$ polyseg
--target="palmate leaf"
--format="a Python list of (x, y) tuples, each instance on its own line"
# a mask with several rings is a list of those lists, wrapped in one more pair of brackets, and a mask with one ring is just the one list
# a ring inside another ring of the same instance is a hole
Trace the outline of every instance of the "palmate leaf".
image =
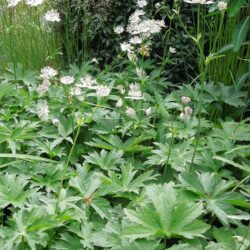
[(92, 141), (85, 144), (91, 146), (108, 150), (120, 150), (127, 153), (136, 152), (141, 152), (150, 150), (151, 147), (142, 145), (140, 145), (140, 143), (149, 139), (149, 138), (144, 136), (140, 136), (135, 138), (131, 138), (127, 140), (124, 143), (120, 138), (120, 137), (113, 135), (105, 137), (106, 136), (100, 136), (101, 139), (96, 138)]
[(149, 171), (145, 172), (144, 173), (137, 176), (137, 172), (130, 163), (127, 165), (123, 165), (121, 168), (121, 173), (117, 173), (113, 172), (110, 173), (108, 183), (104, 184), (101, 190), (99, 190), (99, 193), (103, 195), (110, 194), (114, 194), (117, 196), (123, 196), (125, 192), (126, 193), (139, 193), (140, 188), (144, 187), (146, 182), (155, 179), (155, 176), (153, 175), (153, 171)]
[(25, 186), (28, 184), (28, 180), (22, 177), (19, 177), (15, 175), (10, 174), (7, 174), (0, 176), (0, 208), (4, 208), (10, 205), (12, 205), (15, 207), (23, 207), (27, 199), (30, 195), (34, 195), (37, 191), (35, 189), (25, 190)]
[(153, 237), (168, 238), (177, 238), (182, 237), (190, 239), (197, 237), (202, 237), (202, 235), (210, 226), (196, 219), (203, 214), (202, 204), (190, 203), (179, 198), (179, 194), (172, 183), (169, 184), (146, 186), (146, 193), (151, 203), (139, 207), (135, 210), (125, 209), (126, 220), (124, 226), (124, 236), (132, 239)]
[(29, 246), (29, 248), (26, 247), (25, 249), (29, 249), (36, 250), (38, 245), (46, 247), (48, 239), (48, 234), (43, 231), (56, 227), (59, 224), (53, 217), (49, 215), (41, 208), (31, 208), (27, 209), (23, 208), (14, 214), (12, 219), (8, 221), (8, 227), (4, 227), (0, 228), (0, 235), (3, 244), (0, 248), (7, 250), (17, 249), (21, 249), (21, 245), (24, 244)]
[(82, 201), (87, 205), (91, 206), (101, 218), (108, 218), (110, 214), (109, 212), (110, 206), (109, 202), (105, 199), (101, 197), (98, 197), (97, 191), (100, 187), (102, 183), (100, 176), (101, 175), (96, 172), (89, 172), (91, 173), (87, 173), (84, 175), (79, 175), (75, 177), (72, 177), (69, 182), (69, 186), (73, 188), (79, 192), (77, 193), (80, 193), (82, 197)]
[(122, 159), (123, 153), (122, 151), (112, 150), (110, 152), (103, 150), (99, 153), (95, 151), (93, 153), (89, 153), (89, 155), (84, 157), (87, 162), (92, 164), (98, 166), (103, 169), (106, 170), (116, 169), (117, 165), (120, 165), (125, 162), (124, 161), (123, 157)]
[(184, 189), (188, 190), (197, 195), (197, 199), (198, 199), (206, 203), (206, 207), (211, 213), (216, 215), (221, 222), (225, 225), (229, 225), (229, 222), (235, 222), (234, 218), (229, 216), (236, 215), (240, 212), (241, 215), (245, 215), (243, 211), (238, 211), (233, 205), (243, 207), (250, 208), (250, 204), (244, 198), (241, 194), (234, 192), (227, 191), (234, 186), (234, 182), (227, 181), (220, 178), (213, 173), (206, 173), (196, 174), (188, 173), (184, 173), (179, 176), (180, 183), (181, 182)]

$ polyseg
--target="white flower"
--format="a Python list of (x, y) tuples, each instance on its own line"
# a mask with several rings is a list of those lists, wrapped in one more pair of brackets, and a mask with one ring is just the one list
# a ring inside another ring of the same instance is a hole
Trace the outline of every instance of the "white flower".
[(26, 4), (32, 7), (35, 7), (41, 5), (43, 2), (43, 0), (26, 0)]
[(136, 67), (136, 73), (139, 78), (142, 79), (146, 77), (146, 73), (142, 68), (138, 67)]
[(52, 124), (55, 126), (57, 126), (61, 123), (60, 122), (57, 118), (53, 118), (52, 120)]
[(126, 42), (122, 43), (120, 46), (122, 51), (125, 52), (132, 52), (130, 51), (134, 48), (131, 46), (132, 45)]
[(97, 58), (92, 58), (91, 63), (99, 64), (98, 63), (98, 62)]
[(82, 95), (82, 92), (80, 88), (78, 87), (74, 87), (70, 89), (72, 90), (70, 92), (71, 96), (78, 96)]
[(52, 9), (52, 10), (46, 12), (44, 16), (43, 16), (45, 21), (50, 22), (59, 22), (61, 21), (60, 16), (60, 14), (56, 11)]
[(125, 94), (125, 90), (124, 86), (120, 85), (118, 85), (117, 88), (120, 92), (121, 94)]
[(119, 98), (116, 104), (117, 109), (118, 108), (122, 107), (123, 103), (122, 99), (120, 98)]
[(128, 96), (125, 98), (132, 99), (136, 100), (143, 99), (139, 84), (135, 83), (134, 84), (130, 84), (129, 87)]
[(130, 41), (131, 44), (141, 44), (142, 43), (142, 39), (138, 36), (135, 36), (131, 38)]
[(193, 109), (190, 107), (188, 106), (184, 108), (184, 112), (186, 116), (191, 116), (193, 112)]
[(152, 108), (150, 107), (146, 109), (145, 112), (146, 115), (149, 116), (152, 114)]
[(180, 120), (184, 121), (186, 118), (185, 114), (182, 112), (179, 117)]
[(128, 116), (132, 118), (136, 116), (136, 112), (133, 108), (129, 107), (128, 106), (125, 112), (127, 115)]
[(175, 54), (177, 52), (175, 48), (171, 47), (169, 47), (169, 52), (173, 54)]
[(50, 67), (43, 67), (45, 68), (41, 69), (41, 72), (40, 77), (44, 79), (48, 79), (52, 78), (56, 76), (58, 72), (54, 69)]
[(139, 8), (143, 8), (143, 7), (147, 6), (148, 2), (145, 0), (137, 0), (137, 5)]
[(7, 7), (9, 8), (10, 7), (14, 7), (18, 5), (21, 0), (8, 0), (7, 3)]
[(185, 0), (183, 1), (189, 3), (194, 4), (210, 4), (214, 3), (213, 0)]
[(71, 84), (75, 81), (75, 78), (71, 76), (64, 76), (60, 78), (61, 83), (66, 85)]
[(187, 103), (191, 102), (191, 98), (190, 98), (186, 96), (182, 96), (181, 99), (182, 103), (185, 104), (189, 104)]
[(130, 51), (128, 54), (128, 58), (132, 63), (133, 61), (133, 63), (137, 61), (138, 59), (136, 55), (133, 51)]
[(155, 9), (156, 7), (157, 9), (161, 7), (161, 3), (156, 3), (155, 5)]
[(114, 32), (117, 34), (122, 34), (124, 32), (124, 28), (121, 26), (117, 26), (114, 28)]
[(49, 117), (49, 108), (47, 102), (48, 101), (40, 101), (37, 105), (37, 114), (39, 118), (43, 121), (48, 121)]
[(44, 79), (42, 83), (42, 84), (39, 85), (37, 89), (38, 94), (41, 96), (45, 94), (48, 90), (51, 84), (51, 83), (48, 79)]
[(227, 9), (227, 3), (223, 1), (219, 1), (218, 3), (218, 7), (220, 11), (222, 11)]
[(84, 77), (80, 78), (80, 84), (76, 85), (79, 86), (77, 87), (91, 89), (95, 87), (93, 86), (97, 84), (96, 80), (91, 77), (93, 76), (87, 75)]
[(97, 96), (104, 97), (106, 97), (110, 95), (112, 89), (108, 86), (102, 85), (100, 85), (96, 87), (96, 92)]

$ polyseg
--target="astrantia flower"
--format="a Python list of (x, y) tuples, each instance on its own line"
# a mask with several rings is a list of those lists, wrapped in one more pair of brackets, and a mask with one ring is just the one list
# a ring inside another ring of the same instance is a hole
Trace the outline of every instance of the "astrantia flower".
[(136, 112), (133, 108), (129, 107), (128, 106), (125, 112), (127, 115), (128, 116), (132, 118), (136, 116)]
[(96, 92), (97, 96), (102, 97), (106, 97), (110, 95), (112, 89), (108, 86), (102, 85), (100, 85), (96, 87)]
[(126, 42), (122, 43), (120, 46), (122, 51), (125, 52), (132, 52), (130, 51), (134, 48), (131, 46), (132, 45)]
[(37, 105), (37, 114), (39, 118), (43, 121), (48, 121), (49, 117), (49, 108), (47, 102), (48, 101), (40, 101)]
[(190, 107), (188, 106), (184, 108), (184, 112), (186, 116), (191, 116), (193, 112), (193, 109)]
[(37, 89), (38, 94), (41, 96), (45, 94), (48, 90), (51, 84), (51, 83), (48, 79), (44, 79), (42, 83), (42, 84), (39, 85)]
[(63, 84), (67, 85), (72, 84), (75, 80), (75, 78), (71, 76), (64, 76), (60, 78), (60, 82)]
[(122, 34), (124, 32), (124, 28), (121, 26), (117, 26), (114, 28), (114, 32), (117, 34)]
[(51, 121), (54, 126), (58, 126), (60, 123), (60, 122), (57, 118), (53, 118), (52, 121)]
[(148, 2), (145, 0), (137, 0), (137, 5), (139, 8), (143, 8), (143, 7), (147, 6)]
[(212, 0), (185, 0), (183, 1), (188, 3), (195, 4), (211, 4), (215, 2)]
[(146, 109), (145, 112), (146, 115), (149, 116), (152, 114), (152, 108), (150, 107)]
[(190, 98), (186, 96), (182, 96), (181, 99), (182, 103), (185, 104), (189, 104), (187, 103), (191, 102), (191, 98)]
[(125, 98), (132, 99), (136, 100), (143, 99), (139, 84), (135, 83), (134, 84), (130, 84), (129, 87), (128, 96)]
[(40, 77), (44, 79), (50, 79), (56, 76), (57, 75), (57, 71), (51, 67), (47, 66), (49, 67), (43, 67), (45, 68), (41, 69), (41, 72)]
[(78, 87), (74, 87), (72, 88), (71, 89), (70, 94), (73, 96), (81, 96), (82, 94), (82, 92), (80, 88)]
[(116, 107), (119, 108), (123, 105), (123, 102), (121, 98), (119, 98), (116, 104)]
[(219, 1), (218, 4), (218, 8), (221, 12), (222, 11), (227, 9), (227, 3), (223, 1)]
[(130, 40), (130, 43), (133, 44), (141, 44), (142, 43), (142, 39), (138, 36), (134, 36), (136, 37), (132, 37)]
[(26, 0), (26, 4), (32, 7), (35, 7), (41, 5), (43, 2), (43, 0)]
[(169, 52), (173, 54), (175, 54), (177, 52), (175, 48), (171, 47), (169, 47)]
[(21, 3), (21, 0), (20, 0), (8, 0), (7, 3), (7, 7), (14, 7), (18, 5), (20, 1)]
[(91, 89), (97, 84), (96, 80), (91, 77), (93, 76), (87, 75), (84, 77), (80, 78), (80, 84), (77, 85), (78, 87), (83, 88)]
[(61, 21), (60, 16), (60, 14), (56, 11), (52, 9), (52, 10), (46, 12), (43, 18), (44, 18), (45, 21), (50, 22), (59, 22)]

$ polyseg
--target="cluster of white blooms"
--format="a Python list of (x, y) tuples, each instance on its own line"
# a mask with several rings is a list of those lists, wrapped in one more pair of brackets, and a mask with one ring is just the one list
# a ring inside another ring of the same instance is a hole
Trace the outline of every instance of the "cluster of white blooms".
[(181, 99), (182, 103), (186, 105), (187, 104), (191, 102), (191, 98), (190, 98), (186, 96), (182, 96)]
[(95, 79), (91, 78), (93, 77), (89, 75), (85, 75), (87, 76), (80, 78), (80, 84), (76, 85), (81, 88), (93, 89), (97, 83)]
[(72, 90), (70, 92), (71, 96), (76, 96), (77, 97), (82, 95), (82, 92), (80, 88), (78, 87), (74, 87), (70, 89)]
[(48, 90), (51, 84), (51, 83), (48, 79), (44, 79), (42, 83), (43, 84), (41, 84), (37, 87), (37, 91), (40, 96), (44, 95)]
[(51, 121), (54, 126), (58, 126), (60, 123), (59, 119), (55, 118), (53, 118), (52, 121)]
[(117, 34), (121, 34), (125, 31), (124, 30), (123, 26), (117, 26), (114, 28), (114, 32)]
[(152, 114), (152, 108), (150, 107), (146, 109), (145, 112), (146, 115), (149, 116)]
[(162, 28), (165, 27), (165, 24), (163, 20), (146, 19), (142, 19), (139, 17), (137, 22), (134, 20), (130, 21), (129, 26), (128, 24), (127, 30), (130, 34), (135, 35), (139, 35), (143, 38), (149, 38), (155, 34), (161, 32)]
[(54, 69), (53, 68), (48, 66), (49, 67), (45, 67), (41, 69), (40, 77), (44, 79), (50, 79), (56, 76), (58, 72)]
[(43, 0), (26, 0), (26, 4), (32, 7), (36, 7), (42, 4), (43, 2)]
[(7, 3), (7, 7), (10, 7), (8, 8), (13, 7), (14, 7), (18, 5), (20, 1), (21, 3), (21, 0), (8, 0)]
[(211, 4), (215, 2), (212, 0), (185, 0), (183, 1), (188, 3), (195, 4)]
[(104, 85), (99, 85), (95, 87), (96, 91), (96, 95), (100, 97), (106, 97), (110, 95), (112, 89), (108, 86)]
[(143, 99), (139, 84), (135, 83), (134, 84), (130, 84), (129, 87), (128, 96), (125, 98), (132, 99), (136, 100)]
[(135, 36), (131, 38), (129, 42), (131, 43), (129, 44), (141, 44), (142, 43), (142, 39), (138, 36)]
[(130, 53), (133, 49), (133, 47), (131, 46), (132, 45), (126, 42), (123, 43), (119, 46), (121, 46), (121, 50), (124, 52), (126, 52)]
[(221, 12), (222, 11), (227, 9), (227, 2), (221, 1), (219, 1), (218, 4), (218, 8)]
[(148, 2), (145, 0), (137, 0), (137, 6), (140, 8), (145, 8), (143, 7), (147, 6)]
[(118, 108), (122, 107), (123, 103), (122, 99), (120, 98), (119, 98), (116, 104), (117, 109)]
[(128, 116), (132, 118), (134, 118), (136, 116), (136, 112), (133, 108), (129, 107), (127, 107), (125, 112), (127, 115)]
[(188, 107), (185, 107), (183, 112), (180, 114), (180, 118), (181, 120), (185, 120), (190, 118), (193, 112), (193, 109), (191, 107), (187, 106)]
[(60, 14), (56, 11), (52, 9), (52, 10), (46, 12), (43, 17), (45, 21), (50, 22), (59, 22), (61, 21), (60, 16)]
[(37, 114), (39, 118), (43, 121), (48, 121), (49, 117), (49, 108), (47, 102), (48, 101), (42, 100), (44, 101), (40, 101), (37, 105)]
[(169, 47), (169, 52), (173, 54), (175, 54), (177, 52), (175, 48), (171, 47)]
[(63, 84), (67, 85), (72, 84), (75, 80), (75, 78), (71, 76), (64, 76), (60, 78), (60, 82)]

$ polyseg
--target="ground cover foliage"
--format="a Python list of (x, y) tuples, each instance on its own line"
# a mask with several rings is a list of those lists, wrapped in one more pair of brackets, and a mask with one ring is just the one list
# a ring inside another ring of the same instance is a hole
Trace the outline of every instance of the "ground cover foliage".
[(246, 250), (250, 249), (249, 211), (250, 207), (250, 170), (249, 75), (248, 6), (245, 0), (229, 1), (195, 0), (171, 1), (81, 1), (5, 0), (1, 2), (0, 51), (1, 55), (0, 122), (0, 244), (2, 250), (37, 249), (78, 250), (85, 249), (144, 250)]

